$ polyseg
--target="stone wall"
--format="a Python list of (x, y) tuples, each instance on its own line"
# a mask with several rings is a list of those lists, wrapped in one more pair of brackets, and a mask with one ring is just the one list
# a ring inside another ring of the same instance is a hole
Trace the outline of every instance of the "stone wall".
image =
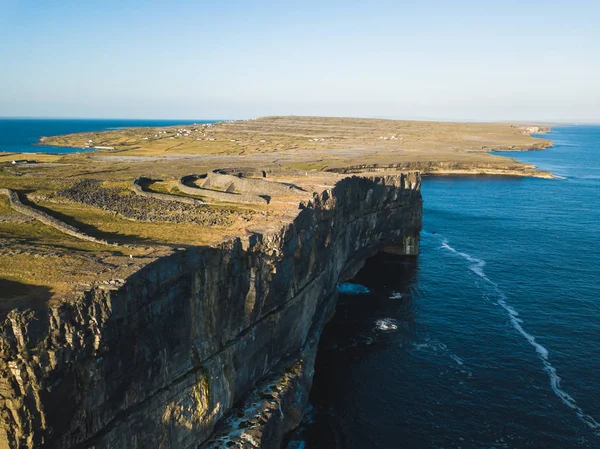
[(211, 186), (217, 186), (226, 189), (233, 189), (237, 191), (259, 195), (275, 196), (282, 195), (288, 195), (299, 191), (297, 188), (276, 182), (269, 181), (261, 179), (248, 178), (222, 173), (219, 170), (208, 173), (205, 183), (210, 183)]
[[(254, 204), (259, 205), (264, 204), (268, 204), (268, 200), (256, 194), (241, 192), (236, 192), (233, 185), (230, 183), (223, 186), (224, 191), (213, 190), (217, 186), (209, 181), (215, 177), (210, 174), (204, 175), (188, 175), (181, 178), (178, 184), (178, 188), (181, 192), (192, 195), (198, 195), (218, 201), (243, 204)], [(198, 186), (192, 183), (199, 179), (203, 180), (202, 184)], [(194, 185), (193, 188), (190, 184)]]
[[(298, 424), (310, 389), (316, 344), (324, 324), (336, 303), (336, 284), (360, 266), (360, 262), (388, 244), (404, 248), (407, 255), (417, 254), (422, 210), (418, 174), (369, 178), (347, 178), (302, 205), (296, 218), (271, 234), (255, 234), (214, 247), (180, 249), (150, 264), (116, 285), (103, 285), (78, 294), (72, 300), (37, 309), (11, 311), (0, 324), (0, 448), (93, 448), (98, 449), (197, 448), (204, 440), (209, 447), (222, 447), (237, 440), (244, 447), (278, 447), (286, 432)], [(250, 422), (244, 436), (226, 433), (228, 411), (241, 399), (257, 397), (256, 389), (269, 385), (271, 377), (280, 395), (263, 396), (256, 412), (262, 417), (260, 430)], [(230, 440), (212, 432), (218, 422)]]
[[(58, 191), (57, 195), (63, 199), (68, 201), (103, 210), (112, 214), (117, 214), (129, 220), (150, 222), (177, 223), (194, 223), (204, 227), (211, 226), (228, 226), (232, 224), (234, 213), (243, 216), (235, 210), (221, 207), (217, 208), (202, 206), (196, 203), (190, 204), (158, 199), (152, 196), (138, 195), (133, 192), (124, 192), (118, 187), (105, 187), (98, 180), (90, 179), (82, 179), (67, 188)], [(247, 210), (242, 212), (247, 217), (251, 216), (252, 211)]]
[(42, 223), (52, 227), (64, 233), (82, 240), (84, 240), (100, 244), (118, 246), (117, 244), (108, 242), (88, 235), (80, 231), (73, 226), (67, 224), (46, 213), (24, 204), (23, 203), (20, 198), (18, 192), (8, 189), (0, 189), (0, 194), (8, 196), (11, 208)]
[(156, 199), (163, 201), (183, 203), (183, 204), (198, 205), (203, 204), (203, 201), (199, 199), (160, 193), (152, 192), (145, 190), (144, 186), (152, 182), (152, 180), (148, 178), (144, 177), (139, 177), (134, 180), (132, 184), (132, 190), (138, 195)]

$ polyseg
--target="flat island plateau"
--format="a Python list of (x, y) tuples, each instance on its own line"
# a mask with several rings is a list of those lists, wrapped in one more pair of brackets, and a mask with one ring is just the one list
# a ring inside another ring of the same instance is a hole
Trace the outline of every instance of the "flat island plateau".
[(412, 258), (418, 254), (422, 220), (421, 175), (492, 175), (553, 177), (549, 172), (489, 152), (539, 150), (552, 146), (550, 141), (531, 136), (550, 130), (545, 126), (305, 117), (268, 117), (251, 120), (151, 128), (131, 128), (42, 138), (42, 145), (96, 150), (63, 154), (0, 154), (0, 448), (173, 448), (285, 448), (286, 437), (301, 422), (311, 386), (318, 341), (324, 326), (335, 310), (338, 283), (353, 277), (367, 259), (380, 251)]

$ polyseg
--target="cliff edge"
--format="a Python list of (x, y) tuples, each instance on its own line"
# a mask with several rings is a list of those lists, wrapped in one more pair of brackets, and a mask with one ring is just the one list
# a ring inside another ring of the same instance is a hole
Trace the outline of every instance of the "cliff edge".
[(323, 326), (335, 308), (337, 283), (352, 276), (366, 258), (384, 248), (413, 257), (418, 251), (422, 212), (419, 173), (340, 177), (331, 188), (325, 188), (303, 200), (295, 214), (279, 221), (279, 225), (209, 246), (174, 247), (155, 258), (130, 268), (125, 278), (106, 283), (92, 284), (61, 300), (6, 310), (0, 325), (0, 448), (114, 448), (279, 447), (286, 433), (300, 422), (311, 384), (315, 350)]

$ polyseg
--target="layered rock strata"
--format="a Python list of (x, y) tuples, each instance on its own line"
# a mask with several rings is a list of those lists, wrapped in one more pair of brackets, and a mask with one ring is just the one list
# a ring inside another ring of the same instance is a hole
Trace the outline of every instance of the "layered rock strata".
[(419, 174), (396, 175), (346, 178), (302, 205), (295, 218), (281, 224), (279, 231), (235, 239), (217, 246), (180, 249), (149, 264), (127, 278), (80, 292), (67, 301), (36, 308), (9, 311), (0, 324), (0, 448), (110, 448), (115, 449), (224, 447), (228, 446), (278, 448), (287, 432), (300, 422), (310, 387), (316, 346), (322, 327), (334, 309), (338, 281), (351, 277), (366, 258), (385, 248), (400, 254), (417, 255), (422, 208)]
[(365, 164), (355, 165), (338, 168), (333, 168), (326, 170), (334, 173), (347, 174), (357, 174), (365, 172), (377, 172), (418, 171), (426, 175), (449, 175), (453, 176), (460, 175), (480, 175), (513, 176), (528, 176), (552, 179), (553, 175), (549, 172), (536, 169), (536, 165), (523, 163), (507, 158), (503, 158), (505, 161), (491, 163), (466, 161), (462, 162), (454, 161), (410, 161), (392, 164)]

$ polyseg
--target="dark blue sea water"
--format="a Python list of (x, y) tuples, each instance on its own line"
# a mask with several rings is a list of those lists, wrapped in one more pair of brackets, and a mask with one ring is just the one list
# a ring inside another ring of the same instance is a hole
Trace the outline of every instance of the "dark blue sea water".
[[(0, 118), (0, 152), (22, 152), (31, 153), (35, 152), (52, 153), (72, 153), (75, 149), (36, 145), (39, 141), (40, 137), (79, 132), (88, 132), (144, 126), (153, 127), (200, 123), (214, 123), (214, 120), (198, 120), (194, 121), (176, 120), (148, 120), (102, 119), (6, 119)], [(93, 151), (88, 149), (78, 149), (75, 151)]]
[(556, 180), (501, 178), (426, 178), (423, 183), (424, 219), (420, 257), (415, 265), (387, 257), (372, 258), (352, 282), (368, 287), (370, 295), (341, 295), (337, 313), (322, 337), (310, 409), (302, 430), (291, 447), (365, 449), (412, 448), (537, 448), (552, 449), (600, 447), (600, 126), (556, 127), (548, 136), (556, 145), (547, 151), (510, 154), (563, 177)]

